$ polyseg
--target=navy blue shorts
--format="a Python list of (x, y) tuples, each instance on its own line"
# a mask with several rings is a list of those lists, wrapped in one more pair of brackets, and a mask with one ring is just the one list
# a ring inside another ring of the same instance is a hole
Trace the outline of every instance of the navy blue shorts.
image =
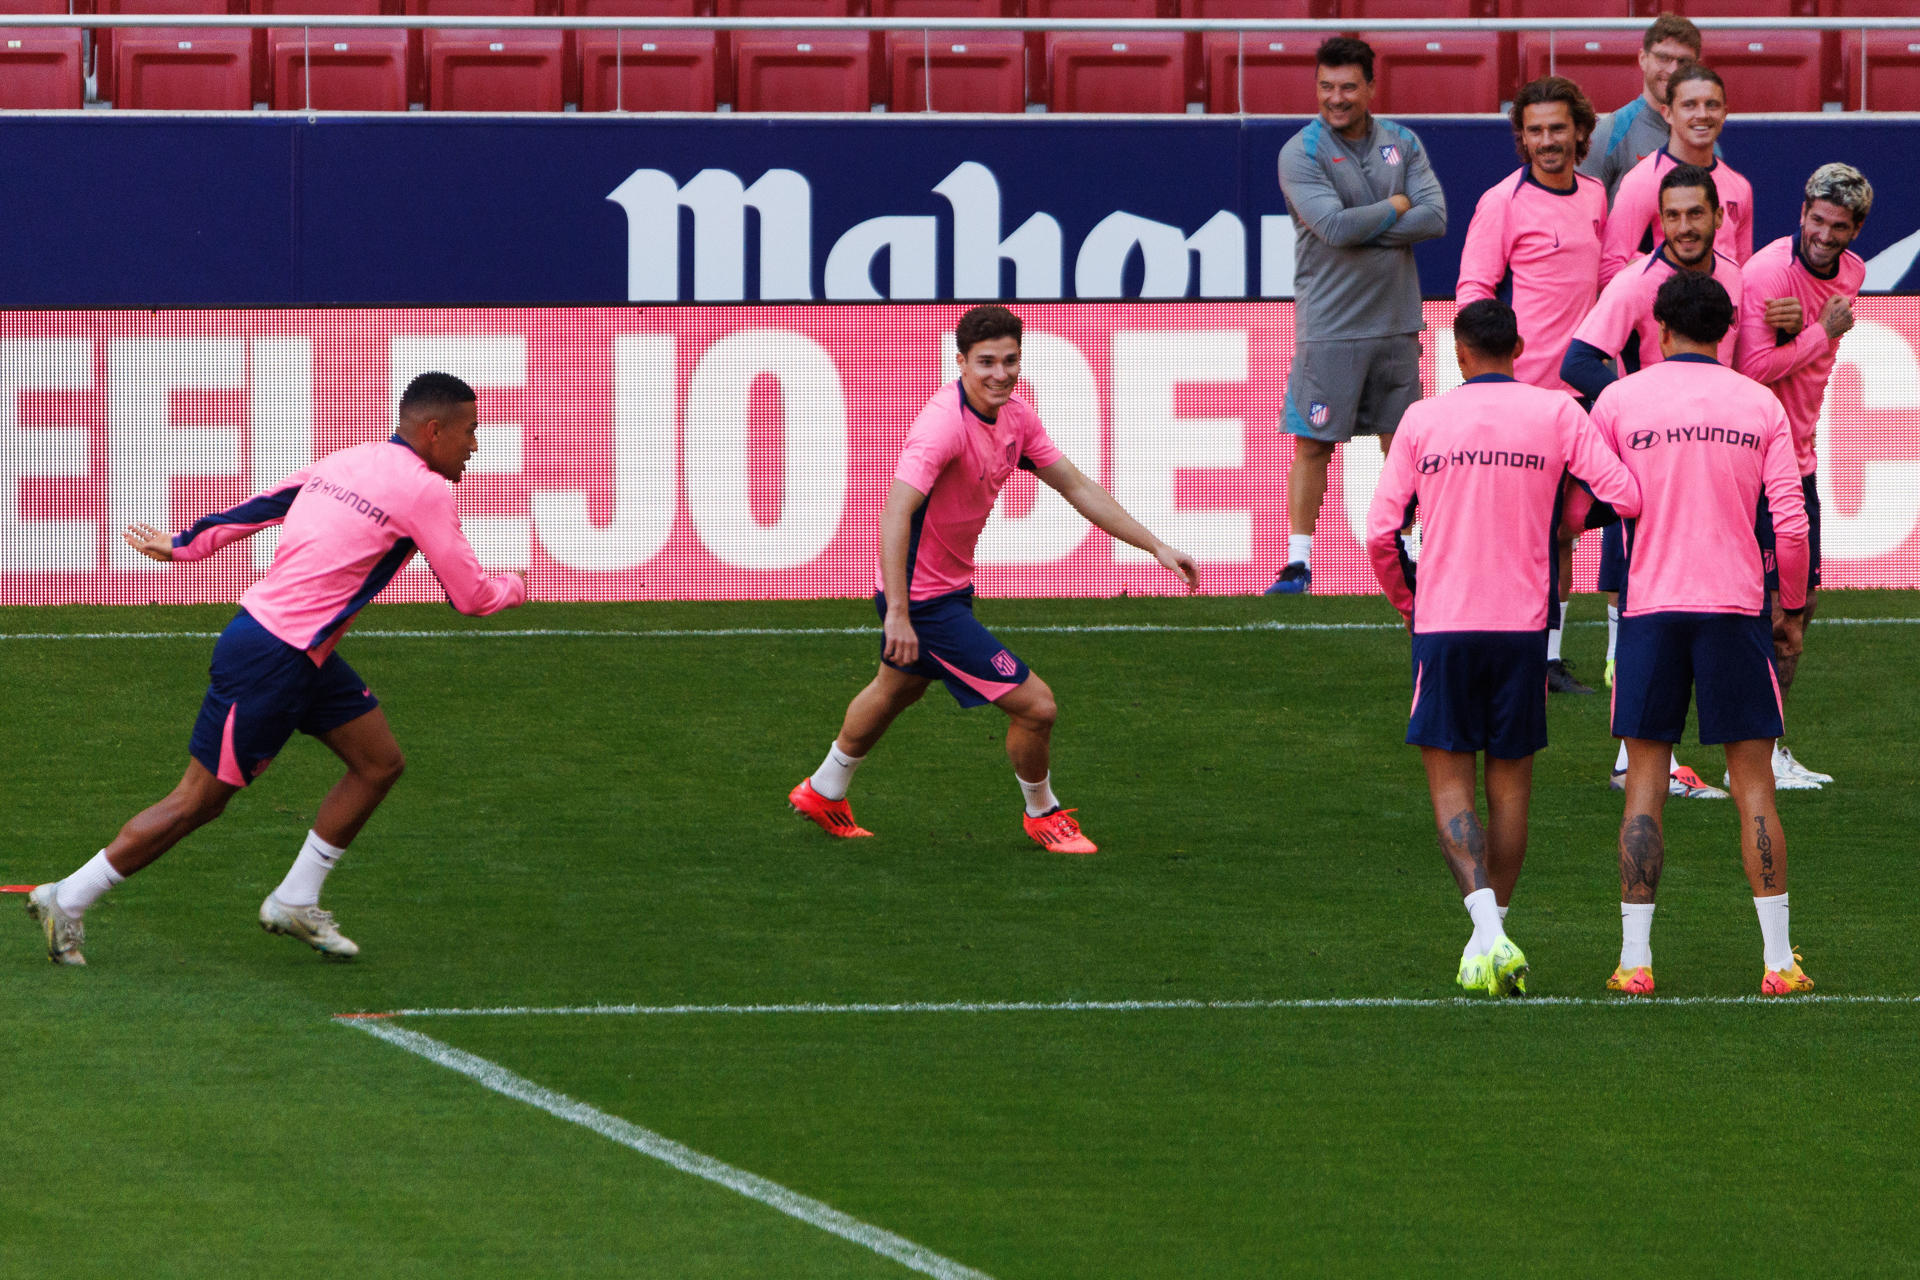
[(380, 703), (346, 661), (333, 652), (318, 666), (309, 654), (273, 636), (243, 609), (228, 625), (216, 643), (211, 664), (210, 683), (190, 739), (190, 754), (220, 780), (243, 788), (263, 771), (295, 731), (318, 736), (369, 713)]
[(1626, 588), (1628, 564), (1625, 549), (1623, 522), (1617, 521), (1602, 527), (1601, 551), (1596, 585), (1596, 589), (1605, 592), (1619, 593)]
[(1486, 752), (1491, 758), (1524, 759), (1547, 746), (1546, 632), (1459, 631), (1416, 634), (1412, 637), (1413, 701), (1406, 743), (1456, 752)]
[[(1809, 588), (1820, 586), (1821, 546), (1821, 510), (1815, 475), (1802, 476), (1802, 491), (1809, 524)], [(1779, 587), (1773, 524), (1769, 505), (1763, 492), (1754, 529), (1762, 554), (1768, 592), (1778, 593)]]
[[(884, 658), (885, 639), (881, 639), (883, 664), (909, 674), (942, 680), (961, 707), (970, 708), (993, 702), (1018, 688), (1028, 677), (1030, 668), (975, 619), (972, 611), (973, 589), (967, 588), (909, 605), (909, 620), (919, 640), (920, 658), (910, 666), (889, 662)], [(873, 602), (884, 621), (886, 610), (885, 594), (876, 591)]]
[(1675, 743), (1682, 739), (1690, 696), (1697, 702), (1700, 742), (1711, 744), (1778, 738), (1783, 731), (1782, 705), (1774, 665), (1770, 618), (1733, 613), (1665, 612), (1621, 618), (1618, 632), (1611, 729), (1615, 736)]

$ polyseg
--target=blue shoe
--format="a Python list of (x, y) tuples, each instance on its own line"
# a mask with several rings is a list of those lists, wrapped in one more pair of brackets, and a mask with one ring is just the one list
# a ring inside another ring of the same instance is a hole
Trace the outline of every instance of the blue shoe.
[(1286, 565), (1276, 580), (1263, 594), (1267, 595), (1284, 594), (1303, 594), (1309, 591), (1311, 580), (1311, 571), (1305, 563), (1296, 561)]

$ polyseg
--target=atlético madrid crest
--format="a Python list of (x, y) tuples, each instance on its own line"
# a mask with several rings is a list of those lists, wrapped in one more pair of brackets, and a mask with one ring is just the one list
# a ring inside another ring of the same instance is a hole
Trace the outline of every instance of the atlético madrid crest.
[(1390, 144), (1380, 147), (1380, 152), (1385, 162), (1392, 167), (1401, 164), (1401, 157), (1396, 145)]
[(1007, 650), (1002, 649), (992, 657), (991, 664), (998, 673), (1010, 679), (1017, 672), (1017, 662)]
[(1310, 424), (1317, 427), (1326, 426), (1330, 418), (1330, 409), (1328, 405), (1322, 402), (1310, 402), (1309, 406), (1308, 417)]

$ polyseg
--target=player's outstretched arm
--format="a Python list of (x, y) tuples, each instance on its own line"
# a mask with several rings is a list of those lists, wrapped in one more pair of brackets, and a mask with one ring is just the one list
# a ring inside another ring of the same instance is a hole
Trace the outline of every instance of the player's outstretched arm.
[(1088, 521), (1110, 535), (1153, 555), (1160, 564), (1183, 579), (1190, 592), (1198, 590), (1197, 567), (1191, 556), (1166, 544), (1137, 521), (1100, 485), (1084, 474), (1065, 456), (1036, 469), (1034, 474), (1058, 492)]
[(911, 540), (912, 517), (926, 501), (927, 495), (906, 482), (896, 478), (892, 483), (882, 507), (880, 561), (883, 592), (888, 606), (883, 621), (883, 655), (887, 661), (903, 666), (911, 665), (919, 659), (917, 635), (909, 619), (908, 550)]
[(171, 536), (153, 526), (141, 522), (129, 526), (123, 531), (122, 536), (127, 545), (148, 558), (163, 563), (170, 563), (175, 559)]

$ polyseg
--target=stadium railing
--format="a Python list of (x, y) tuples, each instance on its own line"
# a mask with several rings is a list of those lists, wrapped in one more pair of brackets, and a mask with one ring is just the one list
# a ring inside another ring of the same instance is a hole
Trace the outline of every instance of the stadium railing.
[[(1258, 86), (1270, 62), (1298, 75), (1289, 59), (1271, 57), (1290, 35), (1309, 43), (1337, 33), (1377, 36), (1416, 71), (1425, 52), (1453, 92), (1437, 101), (1475, 111), (1495, 111), (1528, 74), (1554, 73), (1564, 53), (1570, 66), (1590, 67), (1614, 40), (1645, 31), (1645, 16), (1612, 18), (1104, 18), (611, 16), (478, 14), (98, 13), (94, 12), (0, 14), (0, 66), (4, 66), (10, 39), (23, 47), (49, 29), (96, 33), (94, 106), (115, 72), (97, 57), (113, 31), (162, 27), (190, 43), (193, 31), (239, 29), (256, 32), (255, 63), (276, 32), (300, 32), (300, 49), (276, 42), (288, 66), (302, 69), (301, 94), (264, 93), (266, 68), (252, 71), (254, 101), (299, 111), (328, 109), (313, 96), (312, 68), (340, 43), (328, 33), (404, 31), (409, 33), (409, 104), (427, 103), (419, 52), (425, 32), (501, 32), (475, 52), (515, 56), (512, 47), (527, 32), (562, 33), (569, 58), (556, 70), (567, 90), (542, 97), (548, 111), (580, 103), (578, 45), (584, 36), (612, 34), (610, 92), (593, 101), (624, 112), (628, 61), (644, 65), (651, 50), (626, 51), (629, 35), (710, 33), (716, 37), (715, 108), (734, 106), (732, 49), (736, 35), (785, 35), (804, 70), (809, 33), (866, 32), (873, 46), (869, 59), (844, 59), (839, 75), (866, 76), (872, 88), (840, 97), (883, 107), (892, 97), (891, 58), (911, 59), (912, 37), (920, 37), (920, 91), (908, 94), (908, 110), (939, 110), (925, 78), (938, 75), (935, 41), (978, 33), (1027, 39), (1026, 111), (1075, 109), (1073, 98), (1047, 93), (1049, 62), (1094, 38), (1107, 38), (1106, 59), (1126, 70), (1129, 36), (1164, 67), (1168, 38), (1185, 40), (1182, 90), (1170, 98), (1160, 82), (1153, 110), (1238, 114), (1275, 105), (1311, 110), (1263, 97)], [(1709, 59), (1727, 78), (1740, 111), (1920, 109), (1920, 12), (1908, 17), (1701, 17), (1695, 20), (1709, 41)], [(1395, 108), (1392, 88), (1383, 88), (1379, 110), (1419, 114), (1436, 99)], [(1140, 106), (1102, 87), (1094, 110)], [(1466, 79), (1450, 47), (1476, 43)], [(1208, 88), (1214, 71), (1233, 75), (1233, 93)], [(805, 89), (795, 110), (812, 110)]]

